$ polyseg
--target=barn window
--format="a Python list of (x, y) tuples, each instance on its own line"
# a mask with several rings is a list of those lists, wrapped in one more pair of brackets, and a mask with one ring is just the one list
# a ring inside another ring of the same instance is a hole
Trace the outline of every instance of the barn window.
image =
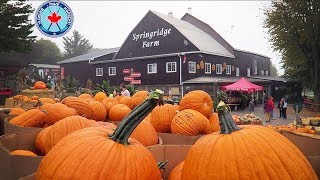
[(257, 72), (257, 66), (254, 66), (254, 74), (257, 74), (258, 70)]
[(96, 76), (103, 76), (103, 68), (96, 68)]
[(216, 74), (222, 74), (222, 64), (216, 64)]
[(205, 63), (205, 74), (211, 74), (211, 63)]
[(166, 62), (166, 71), (167, 73), (176, 72), (176, 62)]
[(196, 62), (190, 61), (189, 62), (189, 73), (196, 73)]
[(261, 70), (261, 76), (264, 76), (264, 70)]
[(230, 75), (231, 73), (231, 65), (227, 65), (226, 68), (226, 74)]
[(239, 68), (237, 66), (236, 71), (236, 76), (239, 76)]
[(117, 75), (116, 74), (116, 67), (109, 67), (109, 76)]
[(249, 78), (250, 74), (250, 68), (247, 68), (247, 75)]
[(269, 77), (269, 72), (268, 71), (265, 72), (267, 77), (268, 75)]
[(157, 72), (157, 64), (155, 63), (153, 64), (148, 64), (147, 66), (148, 70), (148, 74), (158, 73)]

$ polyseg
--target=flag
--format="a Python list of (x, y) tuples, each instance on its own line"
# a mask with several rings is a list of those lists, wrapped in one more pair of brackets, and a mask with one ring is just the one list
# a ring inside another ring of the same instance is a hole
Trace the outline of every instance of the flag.
[(183, 63), (186, 63), (187, 58), (185, 54), (183, 57)]

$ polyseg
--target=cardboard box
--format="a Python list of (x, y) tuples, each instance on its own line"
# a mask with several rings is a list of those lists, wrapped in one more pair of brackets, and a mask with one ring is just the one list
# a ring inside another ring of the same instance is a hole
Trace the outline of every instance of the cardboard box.
[(4, 131), (4, 134), (7, 134), (21, 132), (27, 132), (40, 131), (45, 128), (28, 127), (15, 126), (15, 125), (9, 123), (10, 118), (7, 118), (3, 120), (4, 128), (3, 127)]
[(187, 155), (189, 150), (192, 146), (193, 145), (153, 145), (155, 146), (151, 146), (147, 147), (149, 150), (154, 156), (157, 162), (168, 160), (168, 162), (166, 166), (165, 167), (165, 171), (161, 171), (163, 180), (166, 180), (170, 174), (173, 168), (185, 159)]
[(34, 157), (26, 156), (13, 156), (9, 153), (14, 150), (20, 149), (33, 151), (37, 154), (40, 154), (36, 150), (34, 144), (36, 137), (40, 131), (35, 131), (33, 132), (27, 132), (12, 134), (7, 134), (0, 137), (0, 169), (1, 179), (11, 180), (15, 180), (33, 173), (36, 171), (43, 157), (43, 156)]
[(168, 145), (192, 145), (203, 135), (191, 136), (183, 135), (167, 133), (158, 133), (158, 136), (162, 139), (163, 143), (163, 144)]

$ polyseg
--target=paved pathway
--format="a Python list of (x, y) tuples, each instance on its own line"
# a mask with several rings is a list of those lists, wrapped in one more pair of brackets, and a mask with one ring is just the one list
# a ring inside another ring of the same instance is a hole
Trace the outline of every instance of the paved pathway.
[[(270, 124), (275, 125), (279, 124), (280, 125), (286, 125), (293, 122), (295, 119), (295, 114), (289, 113), (287, 113), (287, 119), (285, 119), (279, 118), (279, 110), (277, 109), (275, 110), (274, 115), (275, 120), (271, 120), (271, 123), (265, 122), (265, 114), (264, 114), (262, 105), (257, 105), (259, 106), (255, 107), (253, 114), (263, 120), (263, 125), (268, 125)], [(234, 115), (242, 116), (246, 114), (249, 114), (249, 111), (247, 107), (246, 109), (242, 111), (243, 110), (232, 111), (231, 114)]]

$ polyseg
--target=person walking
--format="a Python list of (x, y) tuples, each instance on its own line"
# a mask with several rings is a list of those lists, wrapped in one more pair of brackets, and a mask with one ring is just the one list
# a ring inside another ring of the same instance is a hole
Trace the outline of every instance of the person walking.
[(121, 90), (121, 95), (131, 97), (130, 93), (126, 88), (125, 84), (122, 83), (120, 86), (120, 87), (122, 91)]
[(276, 119), (274, 117), (274, 112), (275, 108), (273, 100), (273, 98), (274, 97), (270, 96), (268, 101), (271, 107), (273, 107), (270, 113), (270, 119), (272, 120)]
[(273, 97), (271, 96), (270, 95), (269, 99), (265, 100), (264, 109), (264, 110), (266, 117), (266, 121), (264, 122), (270, 122), (271, 118), (271, 114), (274, 108)]
[(282, 118), (283, 118), (283, 102), (284, 98), (281, 98), (281, 99), (278, 103), (279, 115), (280, 113), (279, 117)]
[(249, 113), (252, 114), (250, 113), (254, 112), (254, 106), (255, 108), (254, 103), (254, 99), (252, 98), (250, 98), (249, 105)]
[(286, 111), (288, 106), (287, 102), (284, 98), (283, 105), (283, 113), (282, 111), (283, 115), (283, 119), (287, 119), (287, 115)]

